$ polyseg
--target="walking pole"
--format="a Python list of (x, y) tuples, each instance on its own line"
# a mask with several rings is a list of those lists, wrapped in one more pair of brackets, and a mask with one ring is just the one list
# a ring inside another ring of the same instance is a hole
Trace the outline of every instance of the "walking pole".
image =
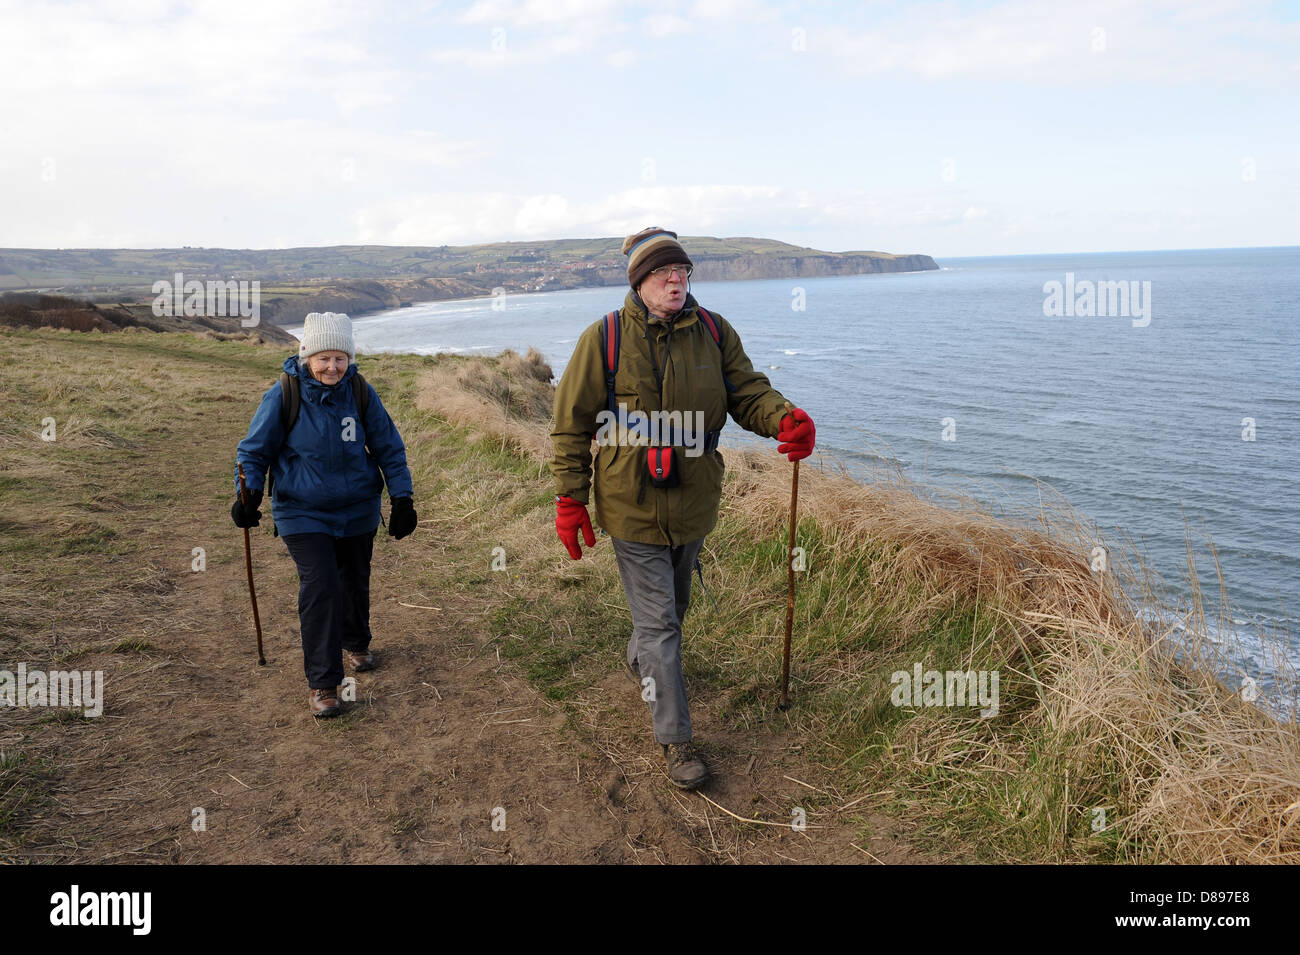
[[(258, 664), (264, 667), (266, 660), (263, 651), (262, 631), (260, 625), (260, 620), (254, 586), (251, 558), (251, 548), (249, 528), (243, 528), (245, 550), (247, 579), (250, 593), (257, 640)], [(241, 503), (247, 510), (248, 500), (244, 471), (241, 464), (237, 464), (240, 486)]]
[[(788, 586), (782, 676), (781, 699), (777, 709), (786, 710), (789, 706), (788, 692), (790, 665), (791, 641), (794, 607), (794, 557), (799, 467), (799, 460), (794, 460), (793, 465), (793, 472), (791, 494), (789, 531), (787, 553)], [(790, 404), (786, 401), (785, 406), (788, 414), (792, 412)]]

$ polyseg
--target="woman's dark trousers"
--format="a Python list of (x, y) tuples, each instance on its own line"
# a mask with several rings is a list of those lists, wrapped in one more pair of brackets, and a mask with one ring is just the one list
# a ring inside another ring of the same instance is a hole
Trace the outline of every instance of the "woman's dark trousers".
[(344, 680), (342, 656), (344, 650), (365, 652), (372, 640), (369, 625), (369, 578), (374, 536), (373, 532), (357, 536), (338, 538), (319, 533), (287, 535), (282, 537), (297, 567), (300, 582), (298, 606), (305, 672), (310, 689), (337, 688)]

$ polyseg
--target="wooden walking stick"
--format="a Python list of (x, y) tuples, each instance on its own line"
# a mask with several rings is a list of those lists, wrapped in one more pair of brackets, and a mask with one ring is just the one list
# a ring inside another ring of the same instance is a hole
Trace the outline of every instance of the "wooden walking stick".
[[(781, 711), (789, 708), (788, 693), (792, 629), (794, 608), (794, 592), (795, 584), (794, 557), (799, 467), (799, 460), (794, 460), (793, 465), (787, 557), (788, 585), (783, 660), (781, 699), (778, 707)], [(788, 414), (792, 412), (790, 404), (786, 401), (785, 406)]]
[[(264, 667), (266, 660), (263, 651), (263, 641), (257, 602), (255, 593), (251, 560), (251, 546), (249, 528), (243, 528), (245, 550), (247, 579), (249, 588), (257, 640), (258, 664)], [(246, 511), (248, 505), (248, 496), (242, 464), (237, 464), (240, 487), (241, 502)]]

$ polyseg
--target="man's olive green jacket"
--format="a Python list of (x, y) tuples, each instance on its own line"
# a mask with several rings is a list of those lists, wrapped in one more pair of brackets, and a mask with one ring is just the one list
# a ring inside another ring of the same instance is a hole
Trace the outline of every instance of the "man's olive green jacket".
[[(600, 433), (595, 462), (595, 521), (612, 537), (641, 543), (679, 545), (707, 535), (716, 525), (725, 465), (719, 451), (690, 457), (677, 447), (682, 484), (673, 488), (654, 488), (649, 481), (646, 447), (617, 441), (617, 431), (602, 427), (608, 405), (601, 337), (602, 321), (597, 320), (582, 333), (556, 391), (552, 433), (554, 453), (551, 465), (558, 493), (587, 504), (592, 483), (592, 441)], [(630, 290), (618, 315), (621, 332), (620, 360), (615, 385), (615, 401), (631, 412), (680, 411), (687, 425), (698, 421), (694, 412), (703, 412), (704, 430), (721, 430), (728, 414), (747, 430), (769, 438), (777, 436), (786, 401), (752, 365), (735, 330), (721, 316), (711, 311), (722, 337), (721, 350), (700, 318), (692, 295), (672, 324), (649, 313), (637, 295)], [(656, 361), (662, 377), (662, 397), (654, 369)], [(723, 373), (735, 389), (728, 393)]]

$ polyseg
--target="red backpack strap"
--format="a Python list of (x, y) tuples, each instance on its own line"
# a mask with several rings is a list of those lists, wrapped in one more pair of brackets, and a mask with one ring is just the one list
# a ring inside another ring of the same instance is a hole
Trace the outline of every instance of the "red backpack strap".
[(621, 340), (621, 332), (617, 309), (605, 315), (602, 320), (602, 356), (604, 364), (608, 407), (611, 412), (616, 414), (615, 395), (615, 377), (618, 370)]
[(716, 344), (721, 348), (721, 337), (720, 330), (711, 314), (701, 306), (697, 305), (697, 312), (703, 322), (709, 331)]

